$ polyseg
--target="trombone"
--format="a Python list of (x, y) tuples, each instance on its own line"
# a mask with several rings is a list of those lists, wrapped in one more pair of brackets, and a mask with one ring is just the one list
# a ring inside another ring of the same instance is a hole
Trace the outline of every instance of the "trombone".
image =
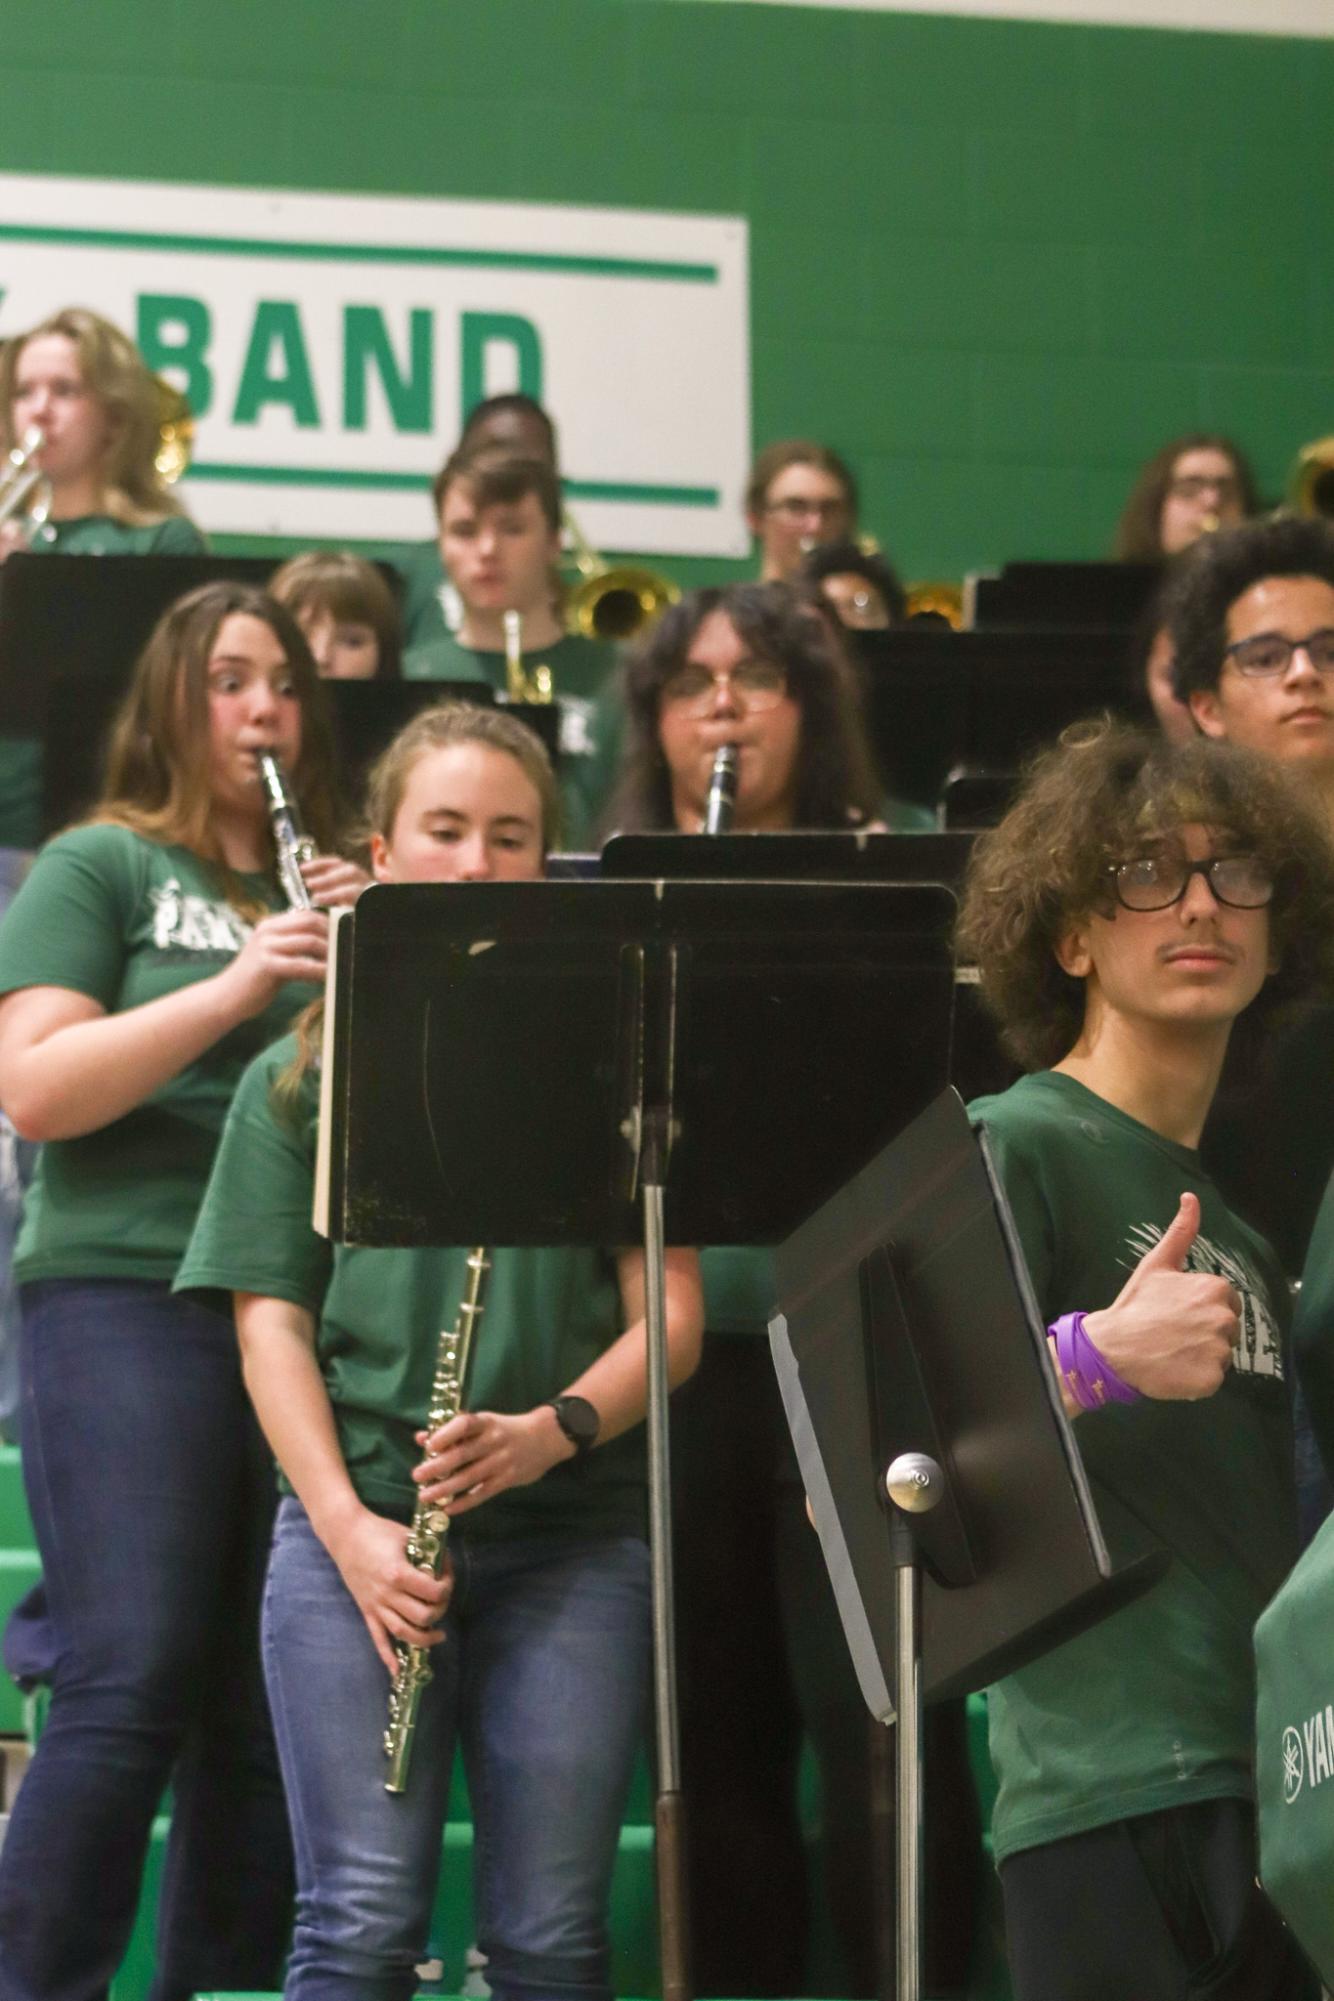
[(611, 565), (592, 549), (569, 508), (563, 511), (563, 521), (580, 582), (570, 591), (565, 608), (566, 625), (571, 634), (597, 640), (614, 641), (635, 637), (681, 597), (680, 589), (670, 578), (641, 565)]
[(1334, 519), (1334, 436), (1325, 436), (1306, 445), (1300, 451), (1289, 475), (1286, 497), (1288, 506), (1298, 515)]

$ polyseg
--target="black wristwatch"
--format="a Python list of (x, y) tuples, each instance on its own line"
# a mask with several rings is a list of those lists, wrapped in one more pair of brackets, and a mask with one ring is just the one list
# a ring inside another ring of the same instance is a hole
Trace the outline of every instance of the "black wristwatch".
[(563, 1434), (575, 1447), (576, 1461), (584, 1459), (595, 1444), (600, 1430), (600, 1417), (595, 1407), (587, 1400), (577, 1395), (563, 1395), (548, 1402), (555, 1413), (558, 1424)]

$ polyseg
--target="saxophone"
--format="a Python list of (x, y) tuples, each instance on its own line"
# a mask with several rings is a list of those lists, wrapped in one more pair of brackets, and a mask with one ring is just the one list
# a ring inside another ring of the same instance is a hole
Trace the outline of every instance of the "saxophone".
[(275, 845), (279, 882), (292, 909), (311, 908), (311, 897), (301, 873), (301, 863), (314, 857), (315, 845), (302, 828), (298, 810), (281, 765), (271, 752), (260, 752), (258, 758), (258, 768), (265, 795)]
[[(459, 1413), (473, 1334), (482, 1314), (485, 1284), (491, 1263), (485, 1246), (472, 1248), (467, 1259), (468, 1281), (454, 1327), (441, 1332), (426, 1426), (430, 1434)], [(412, 1744), (421, 1695), (432, 1677), (428, 1648), (395, 1639), (398, 1664), (388, 1697), (388, 1723), (382, 1743), (390, 1766), (384, 1789), (394, 1795), (406, 1791)], [(418, 1497), (406, 1546), (407, 1559), (418, 1569), (438, 1579), (443, 1566), (450, 1521), (445, 1508)]]

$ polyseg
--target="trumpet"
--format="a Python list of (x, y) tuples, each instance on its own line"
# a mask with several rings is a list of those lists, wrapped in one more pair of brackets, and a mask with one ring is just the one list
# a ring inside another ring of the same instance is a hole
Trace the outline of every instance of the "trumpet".
[[(485, 1285), (491, 1262), (485, 1247), (472, 1248), (467, 1259), (468, 1281), (454, 1327), (441, 1332), (426, 1425), (428, 1436), (459, 1413), (474, 1332), (483, 1312)], [(384, 1790), (394, 1795), (405, 1792), (420, 1698), (432, 1675), (428, 1649), (395, 1639), (398, 1665), (388, 1697), (388, 1721), (382, 1743), (390, 1767)], [(449, 1513), (437, 1504), (429, 1504), (418, 1496), (404, 1553), (414, 1567), (438, 1579), (443, 1566), (450, 1523)]]
[(258, 760), (259, 773), (265, 792), (276, 852), (279, 882), (292, 909), (311, 908), (312, 900), (301, 872), (301, 864), (313, 858), (315, 846), (302, 827), (297, 806), (279, 761), (269, 752), (260, 752)]
[(45, 521), (51, 502), (50, 487), (35, 459), (45, 443), (45, 436), (39, 426), (29, 427), (8, 454), (0, 471), (0, 526), (23, 516), (38, 526)]
[(580, 581), (570, 592), (566, 604), (566, 624), (572, 634), (596, 640), (614, 641), (634, 637), (654, 622), (668, 606), (679, 601), (682, 592), (671, 579), (648, 568), (635, 565), (610, 565), (592, 549), (568, 508), (562, 517)]
[(522, 650), (522, 613), (511, 608), (502, 614), (505, 648), (506, 693), (510, 703), (546, 705), (552, 703), (554, 696), (553, 677), (549, 666), (541, 663), (530, 670), (524, 666)]

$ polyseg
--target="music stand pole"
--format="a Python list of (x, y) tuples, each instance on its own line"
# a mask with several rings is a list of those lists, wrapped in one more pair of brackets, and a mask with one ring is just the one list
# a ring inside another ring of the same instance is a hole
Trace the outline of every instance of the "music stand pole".
[(663, 2001), (691, 2001), (685, 1867), (685, 1805), (681, 1785), (676, 1667), (668, 1401), (669, 1387), (666, 1350), (664, 1189), (671, 1114), (660, 1108), (644, 1109), (641, 1185), (645, 1251), (647, 1355), (647, 1423), (655, 1720), (658, 1778), (655, 1806), (656, 1858), (660, 1919)]
[(891, 1517), (891, 1557), (896, 1567), (896, 1765), (895, 1780), (897, 1848), (896, 1943), (897, 2001), (920, 2001), (921, 1981), (923, 1703), (922, 1698), (920, 1624), (920, 1582), (917, 1549), (909, 1517), (931, 1510), (941, 1497), (944, 1476), (935, 1461), (921, 1453), (899, 1454), (885, 1473), (885, 1489), (894, 1511)]

